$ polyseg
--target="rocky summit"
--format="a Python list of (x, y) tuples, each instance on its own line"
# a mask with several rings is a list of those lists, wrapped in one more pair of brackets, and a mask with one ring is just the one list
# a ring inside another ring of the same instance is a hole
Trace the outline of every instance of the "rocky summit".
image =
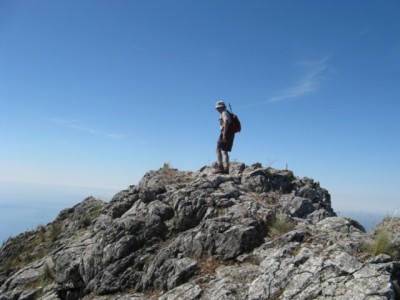
[(239, 163), (233, 163), (229, 175), (214, 174), (213, 166), (205, 166), (197, 172), (181, 171), (166, 165), (156, 171), (149, 171), (137, 184), (117, 193), (109, 203), (90, 197), (73, 207), (62, 211), (53, 222), (10, 239), (0, 248), (0, 300), (19, 299), (69, 300), (86, 299), (144, 300), (149, 299), (249, 299), (399, 299), (400, 263), (398, 250), (400, 246), (400, 220), (388, 217), (373, 232), (367, 233), (357, 221), (337, 216), (332, 208), (330, 194), (313, 179), (295, 177), (292, 171), (267, 168), (258, 163), (249, 166)]

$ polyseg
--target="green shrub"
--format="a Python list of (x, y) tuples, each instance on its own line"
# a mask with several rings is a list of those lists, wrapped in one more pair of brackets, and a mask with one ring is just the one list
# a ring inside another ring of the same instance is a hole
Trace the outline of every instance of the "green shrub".
[(54, 242), (58, 239), (62, 232), (62, 225), (59, 221), (47, 226), (39, 225), (35, 231), (24, 233), (22, 237), (10, 238), (7, 243), (4, 250), (9, 254), (3, 260), (0, 265), (0, 274), (4, 274), (8, 276), (13, 272), (30, 263), (44, 257), (50, 253), (55, 246)]
[(290, 231), (294, 228), (294, 224), (290, 222), (290, 221), (286, 215), (279, 213), (274, 216), (274, 217), (270, 225), (269, 230), (270, 234), (274, 236), (279, 236), (284, 234)]
[(94, 221), (101, 215), (102, 207), (99, 206), (99, 207), (94, 208), (89, 214), (85, 215), (85, 217), (80, 221), (83, 227), (86, 228), (90, 226), (93, 222)]
[(90, 215), (86, 215), (81, 221), (82, 226), (85, 228), (91, 225), (92, 221)]
[(62, 232), (62, 225), (59, 223), (54, 223), (51, 225), (50, 236), (50, 240), (54, 242), (55, 241), (57, 240), (59, 236)]

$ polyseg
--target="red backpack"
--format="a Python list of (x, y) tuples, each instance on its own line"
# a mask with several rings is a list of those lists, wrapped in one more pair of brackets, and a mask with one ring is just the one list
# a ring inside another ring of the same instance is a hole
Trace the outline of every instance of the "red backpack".
[(235, 115), (232, 111), (231, 105), (229, 104), (230, 111), (229, 111), (231, 118), (230, 129), (233, 133), (237, 133), (241, 131), (241, 124), (239, 119), (237, 115)]

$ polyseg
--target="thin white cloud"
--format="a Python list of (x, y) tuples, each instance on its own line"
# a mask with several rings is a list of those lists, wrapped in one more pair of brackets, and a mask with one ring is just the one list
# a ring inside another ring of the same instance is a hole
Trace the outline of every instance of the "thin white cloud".
[(75, 119), (55, 118), (50, 118), (49, 120), (54, 123), (60, 124), (66, 127), (79, 131), (93, 135), (103, 136), (104, 137), (112, 139), (122, 139), (125, 137), (123, 134), (113, 133), (108, 133), (100, 131), (91, 127), (87, 126), (81, 124), (81, 121)]
[(135, 50), (135, 51), (144, 53), (148, 52), (148, 50), (144, 48), (132, 45), (128, 43), (124, 42), (115, 42), (115, 44), (121, 46), (131, 49)]
[(302, 97), (313, 92), (317, 89), (320, 82), (323, 77), (328, 66), (328, 58), (324, 58), (320, 60), (308, 61), (303, 61), (298, 63), (299, 66), (305, 69), (304, 73), (301, 77), (297, 79), (295, 83), (282, 91), (271, 97), (267, 102), (275, 102)]
[(81, 131), (91, 134), (96, 134), (94, 135), (101, 134), (98, 131), (92, 128), (86, 127), (81, 125), (71, 124), (67, 124), (68, 127), (75, 129), (79, 131)]
[(110, 134), (106, 134), (107, 137), (113, 139), (123, 139), (125, 136), (121, 134), (116, 134), (112, 133)]

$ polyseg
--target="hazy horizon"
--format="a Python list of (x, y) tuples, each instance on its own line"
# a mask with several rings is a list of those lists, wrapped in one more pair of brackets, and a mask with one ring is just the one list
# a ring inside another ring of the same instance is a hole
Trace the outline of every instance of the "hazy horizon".
[[(27, 231), (35, 230), (38, 226), (47, 224), (55, 220), (59, 213), (64, 209), (70, 208), (81, 202), (87, 197), (92, 196), (106, 202), (110, 201), (117, 192), (128, 187), (123, 187), (119, 190), (90, 187), (79, 187), (54, 185), (33, 183), (23, 186), (15, 182), (10, 182), (0, 181), (0, 229), (0, 242), (5, 242), (8, 238), (16, 236)], [(387, 213), (371, 213), (354, 210), (345, 211), (335, 209), (335, 199), (332, 199), (332, 205), (335, 212), (342, 217), (348, 217), (357, 221), (369, 231), (380, 221), (385, 217), (390, 216), (395, 216), (399, 217), (399, 212)]]
[(25, 183), (22, 185), (16, 182), (10, 182), (0, 181), (0, 242), (3, 242), (9, 238), (24, 232), (36, 229), (39, 225), (45, 225), (55, 220), (59, 213), (64, 209), (71, 208), (85, 199), (90, 196), (97, 198), (104, 201), (109, 201), (118, 190), (98, 188), (65, 186), (34, 183)]

